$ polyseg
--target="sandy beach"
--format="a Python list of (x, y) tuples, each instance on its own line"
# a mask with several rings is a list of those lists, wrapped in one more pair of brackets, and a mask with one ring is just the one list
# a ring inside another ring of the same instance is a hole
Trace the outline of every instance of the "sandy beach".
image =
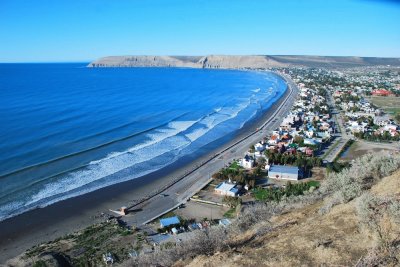
[[(100, 214), (111, 209), (117, 209), (122, 206), (129, 206), (131, 211), (124, 219), (130, 224), (140, 225), (185, 201), (192, 194), (199, 189), (209, 180), (210, 176), (234, 158), (240, 158), (251, 144), (257, 142), (270, 131), (279, 126), (281, 120), (290, 109), (297, 93), (295, 85), (289, 80), (290, 88), (268, 111), (244, 126), (243, 128), (233, 135), (225, 137), (204, 147), (200, 152), (200, 157), (186, 157), (162, 169), (142, 177), (114, 185), (80, 196), (65, 200), (43, 208), (36, 209), (6, 220), (0, 223), (0, 262), (4, 263), (8, 259), (16, 256), (33, 246), (43, 242), (46, 242), (104, 220)], [(257, 127), (262, 129), (256, 131)]]

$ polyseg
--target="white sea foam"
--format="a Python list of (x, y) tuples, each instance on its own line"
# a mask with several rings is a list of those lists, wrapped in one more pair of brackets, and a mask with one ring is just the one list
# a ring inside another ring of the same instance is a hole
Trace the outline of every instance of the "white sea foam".
[[(37, 193), (28, 200), (23, 202), (19, 201), (9, 203), (3, 206), (0, 215), (0, 220), (10, 217), (9, 214), (15, 215), (15, 210), (20, 210), (22, 213), (28, 209), (32, 209), (40, 205), (46, 206), (59, 201), (93, 191), (100, 188), (110, 185), (139, 177), (155, 171), (171, 163), (177, 159), (180, 151), (224, 121), (234, 118), (242, 111), (254, 102), (251, 98), (246, 100), (235, 106), (219, 108), (215, 109), (215, 113), (200, 120), (194, 121), (178, 121), (169, 123), (167, 127), (155, 130), (145, 135), (148, 140), (125, 151), (111, 153), (101, 160), (92, 161), (87, 168), (73, 172), (65, 176), (41, 186)], [(117, 172), (140, 164), (171, 151), (176, 151), (177, 153), (166, 161), (138, 171), (128, 176), (122, 175), (115, 180), (115, 176), (109, 179), (105, 178)], [(185, 134), (186, 138), (176, 135), (186, 131), (196, 123), (204, 126)], [(241, 129), (247, 120), (241, 123), (240, 127)], [(251, 117), (255, 116), (255, 110)], [(22, 210), (21, 207), (27, 208)]]
[(140, 144), (134, 146), (122, 152), (113, 152), (107, 155), (106, 157), (99, 160), (89, 162), (90, 165), (99, 163), (122, 155), (127, 153), (131, 153), (138, 150), (155, 144), (165, 139), (175, 135), (186, 130), (193, 125), (199, 121), (174, 121), (167, 124), (167, 128), (163, 128), (155, 130), (155, 132), (147, 134), (146, 137), (150, 139), (150, 140)]
[(248, 107), (251, 103), (251, 99), (247, 99), (247, 100), (235, 106), (230, 107), (226, 107), (220, 108), (218, 112), (206, 117), (199, 121), (200, 124), (205, 125), (205, 127), (196, 129), (189, 133), (186, 133), (185, 136), (192, 142), (193, 142), (214, 128), (218, 125), (230, 119), (237, 117), (239, 113)]
[(193, 142), (208, 132), (211, 129), (204, 127), (196, 129), (189, 133), (185, 134), (186, 137), (189, 138), (190, 141)]
[(262, 89), (258, 88), (256, 88), (258, 89), (250, 90), (255, 93), (261, 92), (259, 91)]
[[(168, 152), (175, 150), (180, 150), (191, 143), (183, 137), (175, 136), (179, 133), (186, 130), (198, 121), (177, 121), (169, 123), (166, 128), (158, 129), (152, 133), (145, 135), (151, 140), (135, 146), (124, 152), (113, 152), (103, 159), (91, 162), (88, 167), (78, 171), (75, 171), (65, 176), (47, 184), (36, 194), (31, 197), (31, 199), (24, 205), (31, 205), (38, 202), (43, 199), (48, 198), (63, 193), (76, 190), (89, 184), (122, 170), (147, 161)], [(142, 176), (149, 172), (139, 172), (136, 177)], [(125, 179), (122, 178), (117, 181), (112, 181), (112, 183), (121, 182)], [(128, 178), (132, 179), (133, 177)]]

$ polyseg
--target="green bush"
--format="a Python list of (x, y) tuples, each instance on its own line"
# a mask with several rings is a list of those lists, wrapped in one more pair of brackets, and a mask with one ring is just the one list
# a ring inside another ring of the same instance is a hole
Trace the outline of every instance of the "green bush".
[(271, 187), (267, 189), (257, 188), (253, 191), (255, 198), (260, 201), (273, 201), (277, 202), (281, 201), (283, 197), (297, 196), (305, 194), (303, 193), (307, 191), (308, 191), (313, 187), (314, 189), (319, 187), (319, 182), (315, 181), (310, 181), (306, 182), (298, 183), (294, 184), (290, 182), (287, 183), (285, 188), (271, 188)]

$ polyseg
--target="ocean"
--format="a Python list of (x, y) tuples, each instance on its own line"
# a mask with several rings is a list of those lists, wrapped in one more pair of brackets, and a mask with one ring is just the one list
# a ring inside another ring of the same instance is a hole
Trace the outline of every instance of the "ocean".
[(114, 184), (146, 175), (190, 155), (192, 157), (208, 144), (234, 134), (248, 123), (258, 118), (285, 93), (286, 84), (280, 77), (268, 72), (172, 68), (86, 68), (87, 63), (54, 64), (0, 64), (0, 221), (26, 211)]

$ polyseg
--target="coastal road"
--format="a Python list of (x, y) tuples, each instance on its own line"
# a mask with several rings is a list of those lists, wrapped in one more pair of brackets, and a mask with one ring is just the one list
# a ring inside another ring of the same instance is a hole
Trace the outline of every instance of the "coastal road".
[(246, 136), (225, 148), (201, 165), (193, 170), (187, 170), (188, 174), (183, 177), (169, 187), (158, 194), (139, 204), (130, 207), (131, 210), (137, 211), (123, 218), (129, 224), (139, 226), (148, 222), (158, 217), (181, 204), (184, 203), (193, 195), (206, 185), (212, 174), (218, 171), (222, 168), (229, 162), (235, 159), (243, 157), (251, 145), (259, 141), (271, 131), (279, 127), (282, 120), (288, 113), (291, 109), (298, 93), (298, 87), (291, 81), (289, 77), (284, 77), (288, 87), (288, 92), (284, 97), (276, 108), (275, 112), (255, 131)]

